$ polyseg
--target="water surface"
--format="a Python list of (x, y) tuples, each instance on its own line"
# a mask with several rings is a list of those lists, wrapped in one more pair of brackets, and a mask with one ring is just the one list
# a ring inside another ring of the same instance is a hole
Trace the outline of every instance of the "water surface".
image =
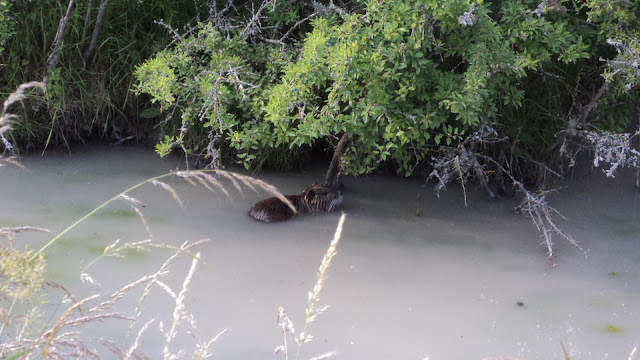
[[(330, 306), (307, 330), (315, 338), (302, 348), (301, 360), (334, 350), (338, 359), (483, 359), (488, 358), (565, 359), (560, 342), (564, 343), (574, 359), (627, 359), (633, 347), (640, 344), (640, 197), (630, 176), (607, 180), (596, 171), (594, 175), (576, 175), (550, 202), (568, 219), (557, 222), (588, 251), (588, 256), (562, 239), (556, 239), (556, 266), (549, 267), (540, 235), (527, 218), (514, 213), (515, 199), (489, 201), (474, 184), (467, 186), (468, 207), (464, 206), (462, 190), (453, 185), (437, 199), (431, 182), (387, 176), (365, 176), (347, 179), (343, 210), (347, 216), (339, 251), (334, 259), (321, 296), (321, 304)], [(80, 282), (80, 271), (113, 241), (134, 242), (151, 238), (155, 242), (178, 246), (187, 241), (210, 240), (196, 247), (204, 262), (197, 267), (186, 302), (203, 338), (211, 338), (223, 329), (229, 329), (211, 349), (216, 359), (280, 359), (272, 350), (284, 341), (275, 320), (277, 307), (283, 305), (298, 331), (303, 327), (308, 293), (316, 282), (316, 271), (334, 233), (341, 212), (295, 218), (285, 223), (263, 224), (248, 217), (245, 212), (254, 203), (268, 195), (247, 190), (240, 194), (229, 184), (230, 198), (172, 176), (165, 181), (178, 192), (185, 206), (181, 208), (169, 192), (149, 184), (129, 194), (142, 202), (149, 233), (127, 201), (118, 201), (97, 213), (46, 250), (49, 277), (73, 291), (79, 298), (96, 293), (107, 295), (157, 269), (173, 252), (163, 249), (100, 260), (88, 270), (101, 287)], [(19, 234), (17, 244), (35, 249), (106, 200), (138, 182), (185, 166), (179, 159), (160, 159), (150, 150), (116, 147), (77, 149), (71, 154), (49, 154), (22, 158), (24, 169), (11, 166), (0, 167), (0, 226), (36, 226), (50, 228), (54, 234)], [(165, 330), (172, 321), (174, 302), (163, 290), (155, 286), (146, 301), (139, 322), (129, 331), (127, 321), (109, 320), (82, 330), (86, 339), (108, 338), (128, 348), (145, 322), (155, 319), (141, 339), (140, 351), (153, 359), (160, 358), (165, 341), (157, 328), (162, 321)], [(284, 193), (293, 194), (324, 178), (324, 167), (298, 174), (261, 174), (257, 177), (277, 186)], [(192, 260), (185, 256), (175, 264), (165, 282), (178, 293)], [(131, 316), (141, 292), (136, 289), (116, 309)], [(182, 334), (172, 344), (171, 349), (192, 349), (193, 343), (184, 326)]]

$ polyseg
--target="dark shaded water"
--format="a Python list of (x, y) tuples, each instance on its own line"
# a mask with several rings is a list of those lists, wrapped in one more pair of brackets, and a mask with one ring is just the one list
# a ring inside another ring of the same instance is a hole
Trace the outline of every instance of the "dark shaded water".
[[(342, 240), (327, 277), (320, 304), (330, 306), (307, 330), (315, 339), (303, 347), (301, 360), (334, 350), (338, 359), (482, 359), (486, 358), (565, 359), (560, 342), (564, 343), (574, 359), (627, 359), (640, 340), (640, 197), (630, 177), (607, 180), (598, 174), (568, 181), (568, 187), (552, 198), (552, 205), (568, 218), (558, 223), (582, 243), (589, 256), (559, 238), (556, 243), (557, 266), (549, 268), (539, 234), (529, 220), (514, 213), (512, 200), (490, 202), (472, 185), (467, 188), (469, 206), (464, 207), (462, 191), (453, 186), (438, 199), (433, 193), (433, 186), (420, 180), (378, 176), (348, 179), (343, 210), (347, 215)], [(87, 220), (47, 250), (48, 275), (80, 296), (107, 294), (154, 271), (173, 253), (165, 248), (146, 252), (129, 251), (124, 258), (103, 258), (87, 271), (101, 286), (80, 282), (80, 271), (113, 241), (134, 242), (148, 239), (173, 246), (206, 238), (211, 240), (196, 247), (205, 262), (197, 266), (185, 303), (204, 338), (210, 339), (223, 329), (229, 329), (211, 349), (216, 359), (279, 359), (272, 349), (284, 342), (276, 321), (276, 308), (283, 305), (298, 331), (303, 327), (308, 293), (316, 282), (316, 271), (334, 233), (341, 212), (299, 217), (285, 223), (263, 224), (250, 219), (245, 212), (255, 202), (269, 195), (248, 190), (241, 194), (229, 186), (230, 198), (187, 183), (176, 177), (166, 181), (175, 188), (185, 205), (182, 209), (163, 188), (147, 185), (129, 194), (144, 203), (143, 211), (150, 229), (150, 234), (126, 201), (116, 202)], [(152, 151), (124, 148), (104, 148), (79, 151), (72, 156), (51, 154), (23, 158), (25, 169), (9, 166), (0, 167), (0, 227), (29, 225), (49, 228), (56, 234), (106, 200), (138, 182), (175, 169), (179, 162), (159, 159)], [(82, 329), (87, 339), (107, 337), (128, 348), (145, 322), (155, 319), (141, 338), (140, 350), (151, 358), (160, 358), (165, 341), (158, 328), (161, 321), (165, 330), (170, 326), (175, 302), (162, 288), (154, 286), (142, 309), (140, 319), (129, 332), (129, 322), (112, 320)], [(324, 168), (303, 174), (259, 176), (286, 193), (298, 193), (312, 182), (322, 180)], [(192, 260), (185, 256), (174, 265), (164, 282), (178, 293)], [(16, 241), (38, 249), (54, 235), (22, 233)], [(130, 316), (142, 292), (135, 289), (117, 309)], [(193, 350), (193, 342), (182, 326), (182, 335), (172, 342), (171, 349)]]

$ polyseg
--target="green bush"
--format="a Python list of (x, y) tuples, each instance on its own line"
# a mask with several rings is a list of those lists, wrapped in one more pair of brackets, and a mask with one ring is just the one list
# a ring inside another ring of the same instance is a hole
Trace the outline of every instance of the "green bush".
[[(27, 109), (14, 125), (15, 143), (39, 145), (98, 135), (116, 138), (160, 139), (156, 149), (163, 156), (178, 147), (189, 154), (207, 157), (214, 163), (231, 158), (253, 169), (264, 164), (288, 168), (313, 147), (325, 147), (346, 132), (352, 140), (341, 164), (351, 173), (363, 174), (388, 163), (400, 173), (412, 174), (444, 146), (455, 147), (486, 122), (508, 141), (482, 150), (505, 155), (515, 170), (527, 173), (528, 164), (552, 163), (557, 156), (557, 135), (575, 118), (599, 129), (619, 132), (629, 124), (637, 97), (640, 5), (599, 0), (573, 1), (372, 0), (351, 2), (347, 7), (315, 2), (245, 1), (210, 3), (202, 1), (140, 2), (113, 0), (109, 8), (95, 59), (86, 70), (81, 56), (93, 23), (85, 26), (86, 3), (79, 3), (69, 24), (59, 65), (53, 72), (39, 113)], [(4, 95), (44, 71), (60, 14), (57, 2), (20, 0), (0, 12), (0, 33), (7, 42), (1, 60), (5, 65), (1, 76)], [(597, 110), (582, 118), (580, 113), (597, 101)], [(13, 31), (9, 19), (16, 19), (20, 23)]]
[[(530, 144), (539, 143), (540, 137), (551, 138), (564, 124), (557, 122), (542, 129), (544, 134), (517, 124), (528, 119), (505, 119), (504, 115), (517, 115), (533, 92), (556, 97), (567, 89), (558, 87), (551, 95), (536, 79), (540, 74), (567, 71), (566, 83), (578, 81), (580, 68), (588, 67), (597, 35), (585, 21), (579, 21), (573, 11), (539, 7), (539, 1), (501, 1), (473, 4), (468, 0), (424, 1), (407, 0), (381, 1), (371, 0), (357, 12), (332, 11), (317, 17), (301, 43), (288, 44), (285, 49), (295, 48), (297, 56), (270, 42), (247, 41), (238, 34), (224, 38), (209, 25), (201, 25), (199, 33), (191, 36), (137, 68), (138, 92), (148, 94), (177, 120), (158, 150), (164, 154), (177, 144), (192, 150), (221, 136), (236, 150), (238, 159), (248, 167), (260, 165), (273, 149), (296, 149), (348, 133), (352, 141), (343, 163), (350, 172), (358, 174), (372, 171), (386, 161), (392, 161), (400, 171), (410, 175), (417, 164), (430, 158), (430, 150), (440, 145), (453, 145), (483, 122), (489, 122), (509, 135), (525, 132), (519, 139)], [(567, 108), (568, 104), (560, 102), (557, 107)]]

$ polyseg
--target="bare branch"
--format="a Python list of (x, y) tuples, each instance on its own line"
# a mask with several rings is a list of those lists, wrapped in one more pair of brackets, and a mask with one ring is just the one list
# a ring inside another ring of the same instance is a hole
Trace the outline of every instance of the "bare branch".
[[(478, 179), (490, 198), (495, 198), (495, 194), (490, 190), (488, 183), (488, 177), (485, 171), (485, 165), (489, 164), (510, 180), (516, 190), (522, 197), (521, 204), (515, 209), (530, 218), (533, 224), (543, 236), (549, 259), (554, 257), (554, 245), (553, 236), (558, 235), (580, 249), (586, 254), (586, 252), (573, 237), (558, 227), (555, 220), (555, 215), (564, 218), (556, 209), (549, 206), (547, 196), (551, 191), (540, 190), (535, 193), (529, 190), (501, 163), (490, 157), (474, 151), (480, 145), (490, 143), (498, 143), (508, 139), (498, 137), (498, 133), (487, 124), (482, 124), (477, 131), (466, 139), (456, 148), (441, 147), (442, 156), (434, 159), (433, 170), (429, 177), (434, 177), (439, 180), (435, 189), (437, 193), (441, 190), (446, 188), (446, 184), (455, 179), (460, 183), (465, 193), (465, 206), (466, 204), (466, 193), (464, 185), (472, 176)], [(560, 177), (560, 175), (543, 165), (542, 170), (556, 176)]]
[(335, 179), (337, 174), (341, 158), (345, 150), (349, 137), (347, 133), (345, 132), (336, 146), (334, 152), (330, 165), (325, 178), (324, 186), (330, 187), (334, 186), (334, 181), (339, 183), (335, 185), (340, 187), (339, 180)]
[(301, 20), (300, 20), (289, 29), (277, 42), (280, 43), (284, 44), (284, 41), (288, 38), (292, 31), (302, 24), (312, 19), (317, 16), (318, 16), (318, 14), (314, 12), (314, 13)]
[(83, 55), (84, 68), (88, 68), (92, 60), (96, 50), (97, 46), (97, 41), (101, 31), (103, 25), (104, 19), (105, 13), (106, 15), (106, 10), (110, 3), (110, 0), (101, 0), (100, 8), (98, 14), (92, 35), (91, 39), (87, 48)]
[(240, 36), (240, 37), (244, 37), (247, 33), (252, 32), (250, 33), (255, 33), (257, 32), (254, 28), (256, 27), (256, 23), (259, 23), (259, 20), (262, 12), (267, 6), (275, 4), (275, 0), (269, 0), (263, 2), (260, 7), (246, 26), (242, 32)]
[(52, 52), (48, 58), (47, 63), (48, 64), (46, 73), (43, 79), (43, 83), (46, 85), (51, 74), (56, 66), (60, 56), (60, 52), (66, 29), (68, 23), (72, 12), (75, 6), (75, 0), (70, 0), (67, 9), (65, 16), (60, 19), (59, 25), (54, 41), (52, 45)]
[(87, 12), (86, 12), (84, 25), (83, 29), (83, 33), (81, 39), (81, 41), (85, 42), (88, 36), (88, 31), (91, 21), (91, 12), (93, 8), (93, 0), (88, 0), (87, 8)]

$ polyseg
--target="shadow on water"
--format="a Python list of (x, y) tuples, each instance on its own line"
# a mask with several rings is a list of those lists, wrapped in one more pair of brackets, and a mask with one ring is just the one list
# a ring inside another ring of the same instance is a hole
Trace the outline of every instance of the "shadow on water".
[[(589, 256), (559, 238), (556, 242), (557, 266), (549, 268), (540, 236), (528, 220), (513, 212), (516, 200), (488, 201), (479, 189), (467, 188), (469, 207), (464, 207), (461, 191), (452, 186), (437, 199), (432, 185), (419, 180), (382, 176), (348, 177), (343, 210), (348, 214), (339, 251), (331, 266), (321, 302), (332, 306), (309, 328), (315, 339), (304, 347), (302, 359), (335, 350), (339, 359), (481, 359), (486, 358), (565, 359), (560, 340), (575, 359), (626, 359), (640, 340), (640, 199), (629, 176), (608, 180), (597, 175), (569, 181), (568, 187), (552, 198), (552, 205), (568, 218), (559, 224), (589, 250)], [(231, 198), (173, 178), (166, 181), (178, 191), (185, 205), (182, 209), (165, 190), (146, 185), (130, 195), (143, 202), (153, 241), (178, 246), (187, 240), (211, 239), (198, 246), (204, 264), (197, 269), (186, 303), (205, 337), (212, 337), (225, 327), (229, 329), (213, 347), (213, 355), (220, 358), (253, 359), (280, 358), (272, 350), (283, 341), (275, 322), (277, 306), (284, 306), (297, 328), (303, 328), (308, 291), (314, 286), (316, 270), (333, 234), (341, 212), (295, 218), (285, 223), (263, 224), (248, 217), (246, 211), (255, 202), (270, 195), (246, 190), (242, 195), (230, 186)], [(176, 161), (159, 159), (150, 151), (126, 148), (101, 148), (78, 152), (72, 156), (52, 154), (22, 159), (26, 169), (4, 166), (0, 172), (3, 224), (47, 227), (56, 234), (78, 219), (80, 209), (90, 210), (138, 181), (176, 169)], [(101, 286), (80, 283), (80, 270), (113, 241), (134, 242), (150, 238), (135, 212), (122, 203), (115, 203), (85, 222), (47, 250), (48, 275), (80, 296), (96, 293), (107, 294), (157, 268), (164, 258), (161, 248), (149, 253), (130, 252), (121, 258), (104, 258), (89, 271)], [(297, 175), (264, 174), (259, 177), (285, 193), (294, 194), (323, 177), (324, 168)], [(89, 328), (87, 336), (106, 337), (129, 345), (137, 333), (127, 331), (128, 323), (111, 320)], [(147, 300), (139, 324), (153, 318), (167, 322), (174, 305), (160, 290)], [(143, 337), (139, 348), (151, 358), (159, 358), (162, 351), (157, 345), (163, 341), (159, 332), (150, 330)], [(17, 238), (35, 250), (51, 238), (35, 232)], [(182, 281), (186, 270), (180, 269), (167, 280)], [(190, 258), (177, 263), (188, 270)], [(136, 298), (120, 306), (135, 306)]]

